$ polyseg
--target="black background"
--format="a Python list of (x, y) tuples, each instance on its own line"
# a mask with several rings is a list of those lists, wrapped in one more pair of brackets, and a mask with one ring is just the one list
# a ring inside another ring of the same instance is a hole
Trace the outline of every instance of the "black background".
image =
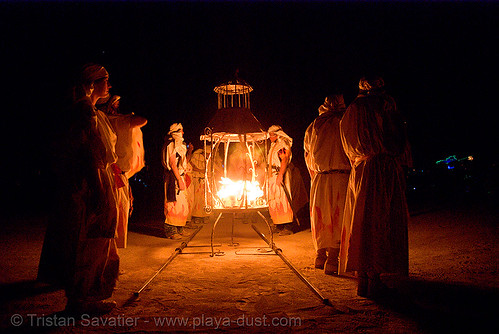
[(65, 140), (59, 134), (63, 125), (65, 96), (75, 74), (86, 62), (99, 62), (109, 70), (113, 93), (122, 96), (122, 112), (134, 112), (147, 118), (150, 122), (143, 128), (149, 179), (160, 178), (160, 150), (169, 125), (174, 122), (183, 122), (187, 140), (199, 147), (199, 137), (217, 107), (214, 86), (232, 79), (236, 70), (254, 89), (251, 95), (252, 111), (265, 128), (278, 123), (294, 140), (292, 158), (305, 176), (302, 145), (305, 129), (316, 116), (325, 96), (335, 92), (343, 92), (347, 105), (355, 98), (359, 78), (365, 74), (376, 73), (384, 77), (387, 90), (396, 100), (406, 119), (416, 167), (426, 168), (454, 153), (458, 157), (473, 155), (476, 161), (493, 164), (497, 162), (496, 92), (498, 87), (497, 58), (499, 5), (493, 2), (286, 2), (121, 2), (0, 2), (0, 48), (2, 90), (2, 191), (26, 203), (43, 202), (51, 187), (54, 142)]

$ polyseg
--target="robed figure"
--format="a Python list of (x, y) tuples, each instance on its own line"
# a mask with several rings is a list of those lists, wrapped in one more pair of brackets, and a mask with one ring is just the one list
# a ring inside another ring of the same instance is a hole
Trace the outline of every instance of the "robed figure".
[(326, 274), (338, 273), (338, 256), (340, 248), (340, 239), (343, 221), (343, 214), (348, 182), (350, 171), (350, 163), (343, 149), (340, 134), (339, 125), (346, 108), (343, 95), (338, 94), (326, 97), (325, 102), (318, 108), (319, 116), (310, 124), (305, 133), (304, 140), (304, 156), (311, 179), (310, 198), (310, 215), (312, 239), (316, 251), (315, 268), (324, 269)]
[(347, 193), (341, 242), (340, 261), (340, 272), (357, 271), (359, 278), (358, 294), (362, 296), (375, 297), (383, 288), (380, 278), (384, 274), (408, 275), (408, 210), (405, 193), (405, 177), (401, 161), (408, 146), (404, 123), (393, 98), (384, 92), (384, 84), (382, 78), (368, 79), (362, 78), (359, 84), (360, 93), (347, 109), (340, 124), (341, 135), (343, 146), (352, 166)]

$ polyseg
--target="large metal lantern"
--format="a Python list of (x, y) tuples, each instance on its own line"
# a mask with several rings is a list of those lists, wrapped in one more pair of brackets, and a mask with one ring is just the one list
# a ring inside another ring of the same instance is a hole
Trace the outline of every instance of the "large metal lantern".
[(213, 88), (218, 96), (218, 110), (206, 128), (201, 138), (204, 143), (206, 157), (205, 186), (205, 209), (209, 212), (219, 213), (212, 230), (212, 239), (215, 227), (224, 212), (235, 213), (242, 212), (257, 212), (266, 222), (270, 226), (261, 211), (268, 209), (268, 196), (267, 147), (266, 142), (268, 135), (266, 131), (250, 110), (250, 93), (253, 89), (250, 85), (237, 77), (233, 80)]

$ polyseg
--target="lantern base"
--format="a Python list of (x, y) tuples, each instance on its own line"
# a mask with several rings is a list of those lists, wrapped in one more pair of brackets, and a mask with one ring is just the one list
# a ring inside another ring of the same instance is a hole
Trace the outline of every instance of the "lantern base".
[(218, 215), (213, 225), (211, 233), (211, 257), (215, 256), (214, 245), (213, 246), (214, 239), (214, 235), (215, 229), (222, 216), (227, 213), (232, 214), (232, 227), (231, 240), (231, 244), (235, 244), (233, 240), (234, 230), (234, 217), (236, 213), (250, 213), (255, 212), (264, 220), (268, 227), (271, 242), (273, 243), (273, 230), (267, 218), (263, 215), (261, 211), (269, 208), (267, 207), (263, 207), (261, 208), (235, 209), (213, 209), (213, 212)]

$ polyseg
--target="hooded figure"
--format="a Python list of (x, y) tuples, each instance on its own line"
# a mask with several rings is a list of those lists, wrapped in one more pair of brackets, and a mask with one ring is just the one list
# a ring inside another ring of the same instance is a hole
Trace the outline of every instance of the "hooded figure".
[(319, 115), (307, 128), (304, 139), (304, 150), (305, 160), (311, 178), (310, 201), (310, 214), (312, 238), (316, 251), (315, 268), (324, 269), (326, 274), (332, 274), (338, 272), (338, 262), (344, 206), (350, 169), (350, 164), (342, 146), (339, 127), (340, 121), (346, 109), (343, 96), (339, 94), (326, 97), (325, 101), (318, 109)]
[(340, 124), (341, 135), (343, 146), (352, 166), (345, 207), (340, 256), (340, 272), (357, 271), (359, 276), (358, 295), (375, 298), (381, 294), (384, 288), (380, 279), (380, 274), (408, 275), (408, 211), (405, 194), (405, 177), (401, 163), (401, 159), (408, 147), (404, 124), (393, 98), (384, 92), (384, 82), (380, 77), (370, 79), (362, 78), (359, 83), (359, 94), (346, 111)]
[(289, 196), (291, 193), (291, 186), (290, 173), (288, 173), (288, 166), (291, 161), (292, 155), (291, 151), (292, 139), (284, 132), (280, 126), (276, 125), (272, 125), (268, 130), (269, 136), (271, 143), (268, 155), (268, 161), (270, 165), (268, 182), (269, 184), (269, 212), (272, 220), (280, 235), (288, 235), (293, 233), (291, 228), (293, 220), (293, 213), (291, 204), (286, 195), (286, 189)]
[(183, 138), (183, 127), (181, 123), (175, 123), (171, 125), (163, 147), (162, 158), (163, 166), (165, 170), (165, 198), (164, 205), (165, 223), (164, 221), (165, 237), (173, 239), (180, 239), (183, 234), (183, 227), (185, 226), (190, 210), (187, 194), (187, 188), (190, 182), (186, 174), (187, 168), (187, 158), (186, 160), (187, 148)]
[(191, 213), (193, 221), (197, 221), (204, 222), (206, 216), (207, 218), (210, 214), (205, 211), (205, 183), (206, 161), (211, 152), (211, 145), (209, 144), (204, 147), (193, 151), (190, 161), (191, 169), (189, 173), (192, 178), (192, 204)]

